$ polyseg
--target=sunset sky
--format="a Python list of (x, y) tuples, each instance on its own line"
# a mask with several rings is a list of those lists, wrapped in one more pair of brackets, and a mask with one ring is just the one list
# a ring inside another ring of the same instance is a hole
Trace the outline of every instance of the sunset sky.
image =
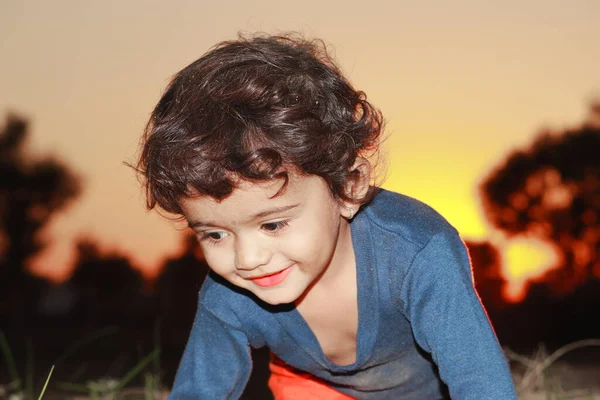
[(577, 125), (585, 118), (589, 101), (600, 96), (600, 0), (555, 0), (494, 2), (468, 1), (315, 1), (291, 2), (269, 1), (81, 1), (77, 0), (45, 1), (3, 0), (0, 4), (0, 107), (4, 115), (11, 110), (31, 120), (30, 152), (35, 155), (56, 154), (83, 179), (84, 191), (76, 203), (52, 223), (47, 232), (53, 243), (35, 262), (35, 269), (46, 276), (70, 270), (74, 237), (83, 236), (95, 237), (106, 249), (126, 252), (138, 266), (151, 273), (165, 256), (177, 250), (181, 226), (145, 210), (142, 192), (133, 172), (122, 161), (135, 161), (139, 138), (150, 113), (171, 76), (220, 41), (235, 38), (237, 32), (279, 32), (293, 30), (324, 39), (354, 86), (364, 91), (386, 117), (389, 138), (385, 146), (388, 156), (387, 187), (428, 202), (454, 224), (466, 239), (487, 239), (491, 234), (484, 221), (476, 197), (476, 183), (511, 150), (528, 144), (539, 129)]

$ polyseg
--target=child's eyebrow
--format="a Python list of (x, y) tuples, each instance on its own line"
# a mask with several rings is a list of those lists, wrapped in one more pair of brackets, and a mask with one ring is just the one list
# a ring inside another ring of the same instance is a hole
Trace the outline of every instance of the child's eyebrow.
[[(253, 215), (250, 219), (254, 220), (266, 217), (275, 214), (287, 211), (295, 208), (299, 206), (299, 203), (291, 205), (279, 207), (275, 207), (264, 210)], [(216, 226), (217, 224), (211, 221), (201, 221), (189, 221), (188, 226), (193, 229), (196, 228), (208, 226)]]
[(256, 219), (263, 218), (270, 215), (290, 210), (300, 205), (298, 204), (295, 204), (291, 205), (279, 207), (276, 207), (265, 210), (258, 213), (253, 216), (252, 219)]

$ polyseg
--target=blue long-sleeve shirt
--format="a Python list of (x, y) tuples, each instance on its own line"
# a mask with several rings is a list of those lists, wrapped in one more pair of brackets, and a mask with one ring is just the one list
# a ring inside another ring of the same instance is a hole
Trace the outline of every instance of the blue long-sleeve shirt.
[(272, 306), (212, 275), (207, 278), (200, 292), (198, 311), (176, 378), (170, 399), (235, 399), (241, 396), (251, 372), (250, 347), (268, 346), (275, 355), (289, 365), (318, 377), (337, 390), (359, 399), (395, 399), (416, 400), (444, 398), (446, 384), (452, 399), (479, 400), (506, 400), (517, 399), (508, 366), (486, 314), (474, 289), (468, 254), (455, 229), (431, 208), (411, 198), (381, 189), (373, 200), (351, 222), (351, 232), (357, 268), (359, 324), (357, 333), (356, 362), (347, 366), (336, 365), (327, 359), (310, 327), (293, 306)]

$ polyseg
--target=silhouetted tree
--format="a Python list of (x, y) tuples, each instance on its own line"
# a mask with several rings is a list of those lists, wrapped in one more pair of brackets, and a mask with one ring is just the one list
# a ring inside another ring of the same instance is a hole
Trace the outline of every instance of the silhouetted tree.
[(503, 297), (503, 289), (507, 282), (502, 275), (500, 255), (498, 250), (492, 243), (485, 241), (481, 242), (467, 241), (465, 243), (468, 249), (471, 260), (475, 285), (479, 295), (483, 303), (488, 310), (500, 308), (505, 305), (506, 302)]
[(140, 272), (132, 268), (129, 260), (126, 256), (116, 253), (103, 253), (92, 239), (80, 239), (77, 243), (77, 250), (78, 256), (75, 266), (75, 270), (71, 278), (71, 283), (76, 287), (79, 297), (77, 308), (78, 319), (90, 329), (104, 325), (113, 324), (121, 326), (132, 325), (137, 322), (136, 314), (138, 310), (142, 306), (143, 298), (141, 294), (143, 279)]
[(25, 144), (28, 134), (27, 122), (15, 116), (9, 116), (5, 126), (0, 133), (0, 313), (10, 314), (14, 324), (21, 325), (25, 316), (29, 314), (29, 305), (33, 304), (34, 296), (31, 290), (40, 284), (25, 269), (27, 261), (47, 244), (42, 238), (40, 233), (54, 215), (65, 208), (80, 192), (79, 180), (62, 162), (50, 157), (39, 159), (33, 158), (25, 153)]
[(600, 225), (599, 221), (600, 199), (600, 126), (598, 122), (600, 114), (600, 104), (591, 106), (591, 119), (580, 127), (558, 132), (541, 132), (528, 149), (516, 151), (509, 155), (504, 163), (493, 171), (480, 185), (485, 215), (493, 225), (509, 236), (528, 235), (553, 243), (560, 250), (562, 257), (560, 268), (547, 273), (546, 281), (556, 291), (564, 293), (580, 285), (591, 276), (600, 277)]
[[(182, 252), (177, 256), (166, 260), (156, 283), (156, 293), (159, 300), (159, 313), (161, 321), (165, 328), (174, 334), (187, 333), (192, 323), (198, 303), (198, 295), (200, 287), (208, 272), (208, 268), (203, 259), (196, 237), (190, 234), (182, 236)], [(179, 337), (176, 341), (180, 342)], [(180, 329), (171, 329), (175, 327)]]

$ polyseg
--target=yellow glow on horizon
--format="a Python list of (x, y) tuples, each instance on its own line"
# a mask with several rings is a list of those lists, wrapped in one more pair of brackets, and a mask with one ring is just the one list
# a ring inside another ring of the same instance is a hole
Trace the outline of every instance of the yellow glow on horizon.
[(505, 298), (512, 302), (517, 302), (522, 300), (526, 296), (527, 282), (542, 277), (549, 269), (556, 268), (559, 260), (559, 256), (555, 250), (545, 242), (528, 238), (521, 238), (508, 241), (502, 249), (501, 254), (503, 273), (508, 281), (505, 291)]
[[(447, 167), (442, 167), (437, 169), (433, 167), (425, 168), (414, 167), (391, 160), (388, 167), (387, 178), (382, 186), (386, 189), (404, 194), (423, 202), (437, 211), (451, 223), (459, 232), (463, 238), (474, 240), (483, 240), (489, 236), (490, 230), (480, 209), (479, 198), (473, 187), (474, 173), (469, 173), (461, 170), (462, 167), (450, 162)], [(439, 176), (439, 169), (444, 169), (445, 176)]]

